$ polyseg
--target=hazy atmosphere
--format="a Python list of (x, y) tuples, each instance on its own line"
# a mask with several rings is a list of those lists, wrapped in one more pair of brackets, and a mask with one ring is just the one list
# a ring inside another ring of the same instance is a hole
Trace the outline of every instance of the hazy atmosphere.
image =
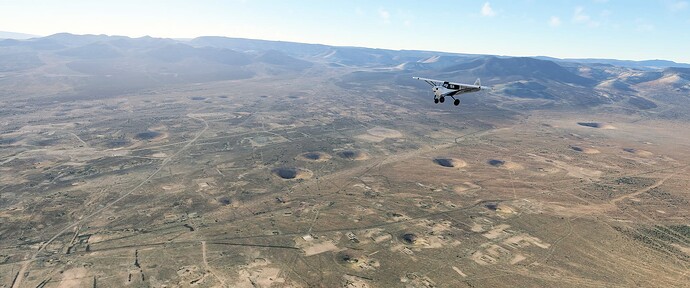
[(0, 287), (242, 287), (430, 288), (435, 287), (687, 287), (690, 282), (690, 87), (689, 7), (686, 1), (147, 1), (0, 1)]
[(525, 0), (509, 1), (320, 1), (316, 0), (282, 1), (255, 0), (203, 1), (88, 1), (84, 0), (66, 1), (45, 0), (33, 1), (13, 1), (1, 0), (0, 5), (0, 30), (45, 36), (61, 32), (81, 34), (103, 34), (135, 37), (146, 36), (173, 38), (193, 38), (201, 36), (220, 36), (392, 49), (407, 49), (516, 56), (548, 56), (562, 58), (610, 58), (636, 60), (663, 59), (690, 63), (690, 38), (686, 35), (690, 27), (690, 8), (686, 0), (618, 0), (554, 1)]

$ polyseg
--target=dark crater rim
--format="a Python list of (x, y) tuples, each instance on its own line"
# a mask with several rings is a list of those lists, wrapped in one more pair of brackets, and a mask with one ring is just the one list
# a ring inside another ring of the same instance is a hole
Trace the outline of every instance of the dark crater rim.
[(413, 233), (405, 233), (400, 236), (400, 237), (403, 242), (407, 244), (415, 244), (418, 239), (417, 235)]
[(504, 160), (496, 159), (491, 159), (487, 161), (488, 164), (495, 167), (500, 167), (504, 165), (505, 165), (506, 162)]
[(605, 125), (603, 123), (595, 122), (577, 122), (578, 125), (586, 127), (597, 128), (601, 128)]
[(141, 132), (137, 134), (136, 133), (135, 139), (142, 140), (151, 140), (163, 134), (161, 132), (153, 131), (144, 131), (146, 132)]
[(453, 168), (456, 167), (454, 161), (454, 159), (448, 158), (436, 158), (432, 160), (434, 161), (433, 162), (443, 167)]
[(303, 157), (310, 160), (319, 160), (323, 158), (321, 153), (317, 152), (309, 152), (302, 154)]
[(283, 179), (295, 179), (298, 175), (299, 169), (290, 167), (283, 167), (279, 168), (276, 168), (272, 170), (273, 173), (279, 177)]

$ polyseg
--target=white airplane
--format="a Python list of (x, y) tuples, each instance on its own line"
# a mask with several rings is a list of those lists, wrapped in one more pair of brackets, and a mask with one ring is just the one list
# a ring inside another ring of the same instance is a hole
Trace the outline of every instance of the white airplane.
[(460, 94), (473, 92), (477, 92), (487, 88), (482, 88), (481, 84), (480, 79), (477, 79), (473, 85), (468, 84), (456, 83), (445, 81), (423, 78), (417, 77), (413, 77), (413, 79), (425, 81), (425, 82), (433, 87), (432, 90), (434, 93), (434, 103), (444, 103), (446, 97), (450, 97), (454, 99), (454, 105), (457, 106), (460, 104), (460, 100), (454, 97)]

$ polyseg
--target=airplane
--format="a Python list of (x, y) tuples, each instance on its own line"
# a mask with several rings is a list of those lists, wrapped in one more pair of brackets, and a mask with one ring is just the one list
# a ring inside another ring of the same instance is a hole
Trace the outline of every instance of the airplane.
[(457, 106), (460, 104), (460, 100), (454, 97), (460, 94), (473, 92), (477, 92), (481, 90), (485, 90), (487, 88), (482, 88), (480, 78), (477, 79), (474, 84), (470, 85), (471, 84), (454, 83), (446, 81), (437, 80), (418, 77), (413, 77), (413, 79), (425, 81), (425, 82), (433, 87), (432, 90), (434, 93), (434, 103), (444, 103), (446, 97), (450, 97), (454, 99), (453, 105)]

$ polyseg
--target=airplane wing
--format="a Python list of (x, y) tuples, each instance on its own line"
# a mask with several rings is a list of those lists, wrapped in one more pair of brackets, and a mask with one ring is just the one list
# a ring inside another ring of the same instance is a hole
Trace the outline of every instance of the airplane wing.
[(443, 83), (443, 87), (454, 91), (447, 93), (446, 97), (447, 96), (452, 96), (464, 93), (475, 92), (479, 91), (483, 89), (481, 85), (480, 79), (477, 79), (473, 85), (468, 84), (460, 83), (447, 82)]
[(452, 87), (455, 89), (461, 89), (459, 90), (470, 89), (480, 89), (481, 87), (481, 82), (479, 78), (472, 84), (473, 85), (463, 83), (447, 82), (447, 86)]
[(445, 81), (432, 79), (426, 78), (416, 77), (412, 77), (413, 79), (425, 81), (428, 84), (432, 86), (440, 86)]

